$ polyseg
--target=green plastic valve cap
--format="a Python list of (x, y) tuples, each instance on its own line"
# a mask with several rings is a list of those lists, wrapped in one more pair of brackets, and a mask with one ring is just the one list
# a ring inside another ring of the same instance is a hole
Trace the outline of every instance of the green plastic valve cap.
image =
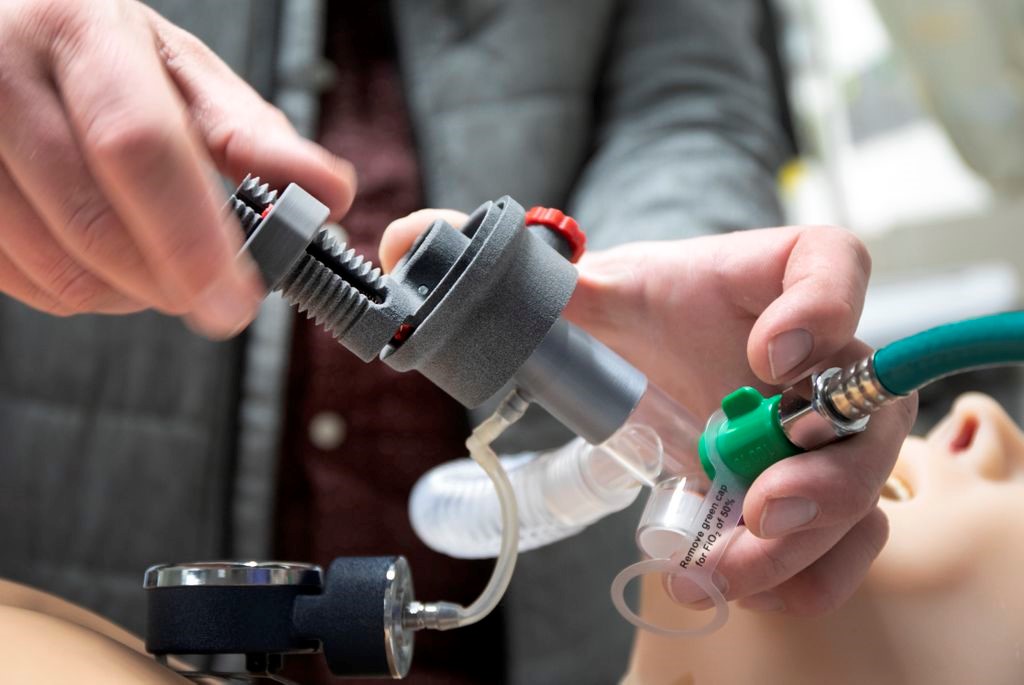
[(713, 438), (721, 460), (734, 474), (750, 483), (767, 468), (781, 459), (803, 452), (788, 440), (780, 425), (778, 407), (781, 395), (765, 398), (755, 388), (747, 386), (737, 389), (721, 401), (725, 419), (718, 427), (717, 435), (709, 436), (706, 430), (699, 439), (699, 454), (703, 467), (709, 478), (714, 479), (716, 471), (708, 458), (706, 440)]

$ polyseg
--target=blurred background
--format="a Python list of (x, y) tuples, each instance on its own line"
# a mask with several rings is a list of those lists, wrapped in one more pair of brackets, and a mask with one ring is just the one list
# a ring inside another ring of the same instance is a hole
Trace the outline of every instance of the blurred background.
[[(875, 265), (860, 336), (875, 346), (943, 322), (1019, 307), (1024, 269), (1024, 75), (1024, 2), (1019, 0), (772, 0), (777, 44), (796, 153), (779, 178), (789, 223), (836, 224), (851, 228), (868, 244)], [(973, 388), (995, 394), (1015, 417), (1024, 416), (1024, 389), (1018, 369), (978, 372), (932, 387), (922, 397), (922, 415), (915, 432), (923, 431), (945, 412), (956, 393)]]

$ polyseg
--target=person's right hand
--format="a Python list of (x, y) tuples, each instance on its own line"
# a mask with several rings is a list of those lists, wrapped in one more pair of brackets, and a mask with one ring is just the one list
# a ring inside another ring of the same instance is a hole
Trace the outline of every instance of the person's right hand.
[(329, 205), (335, 218), (347, 210), (354, 192), (355, 175), (349, 164), (299, 136), (280, 112), (267, 103), (196, 39), (134, 0), (7, 0), (0, 3), (0, 291), (56, 316), (87, 312), (122, 313), (149, 308), (185, 317), (200, 332), (217, 337), (231, 335), (252, 320), (263, 294), (258, 272), (248, 258), (235, 258), (242, 238), (237, 222), (222, 210), (225, 199), (212, 168), (239, 181), (250, 169), (273, 184), (294, 181)]
[[(855, 336), (870, 272), (870, 257), (862, 243), (848, 231), (832, 227), (788, 226), (669, 241), (628, 243), (599, 252), (587, 252), (579, 262), (579, 281), (563, 315), (617, 351), (677, 401), (703, 419), (718, 409), (725, 394), (748, 384), (772, 395), (815, 370), (846, 365), (870, 355), (870, 349)], [(743, 504), (744, 524), (712, 578), (726, 598), (754, 610), (812, 617), (833, 611), (854, 593), (887, 539), (888, 523), (877, 502), (916, 415), (916, 395), (874, 412), (867, 432), (776, 462), (753, 482)], [(389, 272), (424, 230), (438, 217), (460, 228), (467, 216), (450, 210), (422, 210), (392, 223), (383, 234), (380, 249), (381, 266)], [(666, 577), (666, 588), (675, 600), (697, 608), (711, 608), (712, 600), (685, 578)]]

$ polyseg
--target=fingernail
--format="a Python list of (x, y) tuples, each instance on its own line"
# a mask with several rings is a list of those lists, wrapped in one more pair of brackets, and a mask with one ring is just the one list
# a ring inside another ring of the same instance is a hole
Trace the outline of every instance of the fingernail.
[(765, 506), (760, 523), (760, 531), (763, 537), (779, 537), (812, 521), (818, 515), (818, 507), (813, 501), (798, 497), (788, 497), (769, 500)]
[(785, 606), (783, 601), (777, 594), (767, 591), (743, 599), (738, 604), (745, 609), (762, 612), (779, 612), (784, 610)]
[[(677, 603), (690, 605), (710, 599), (705, 591), (698, 585), (685, 579), (685, 576), (668, 576), (665, 585), (666, 592)], [(729, 585), (727, 580), (717, 571), (712, 574), (712, 583), (724, 596), (727, 592)]]
[(813, 347), (813, 337), (810, 332), (804, 329), (796, 329), (779, 334), (769, 342), (768, 348), (770, 371), (774, 380), (783, 378), (809, 357)]

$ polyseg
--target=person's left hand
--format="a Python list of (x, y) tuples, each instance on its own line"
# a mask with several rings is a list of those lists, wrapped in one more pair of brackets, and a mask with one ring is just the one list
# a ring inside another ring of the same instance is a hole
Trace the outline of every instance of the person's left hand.
[[(579, 264), (580, 281), (564, 315), (622, 354), (676, 400), (699, 416), (710, 416), (726, 394), (745, 384), (773, 392), (816, 369), (843, 365), (867, 356), (871, 349), (854, 338), (870, 270), (870, 258), (860, 241), (843, 229), (824, 227), (783, 227), (666, 242), (634, 243), (584, 255)], [(719, 565), (714, 579), (727, 598), (751, 609), (806, 615), (825, 614), (843, 603), (854, 592), (887, 539), (888, 523), (875, 504), (916, 415), (916, 396), (875, 413), (865, 434), (784, 460), (767, 469), (749, 489), (743, 512), (746, 524)], [(380, 254), (383, 267), (389, 270), (436, 217), (460, 227), (466, 215), (445, 210), (423, 210), (391, 224), (382, 239)], [(699, 608), (712, 605), (706, 597), (692, 596), (695, 585), (668, 581), (667, 587), (676, 600)]]

